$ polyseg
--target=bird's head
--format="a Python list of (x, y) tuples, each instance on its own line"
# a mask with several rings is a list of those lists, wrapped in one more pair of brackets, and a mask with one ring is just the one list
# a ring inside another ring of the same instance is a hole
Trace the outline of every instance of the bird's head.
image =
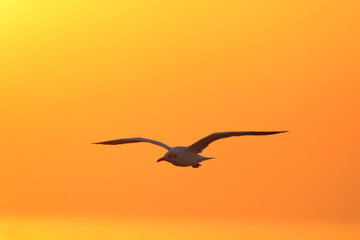
[(171, 162), (175, 159), (176, 159), (177, 155), (178, 154), (169, 151), (170, 152), (168, 152), (161, 158), (156, 161), (159, 162), (164, 161)]

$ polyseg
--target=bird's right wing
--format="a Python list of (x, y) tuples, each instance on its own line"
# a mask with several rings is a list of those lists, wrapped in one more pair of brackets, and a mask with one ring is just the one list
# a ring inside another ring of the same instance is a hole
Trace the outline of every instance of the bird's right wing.
[(168, 150), (172, 149), (171, 148), (165, 144), (154, 140), (143, 138), (125, 138), (121, 139), (111, 140), (107, 141), (94, 143), (95, 144), (115, 145), (122, 144), (133, 143), (142, 142), (146, 142), (154, 144), (162, 147)]
[(224, 138), (235, 136), (257, 135), (268, 135), (286, 132), (288, 131), (236, 131), (234, 132), (219, 132), (208, 135), (208, 136), (201, 139), (188, 147), (187, 148), (189, 151), (197, 153), (201, 153), (208, 145), (214, 141)]

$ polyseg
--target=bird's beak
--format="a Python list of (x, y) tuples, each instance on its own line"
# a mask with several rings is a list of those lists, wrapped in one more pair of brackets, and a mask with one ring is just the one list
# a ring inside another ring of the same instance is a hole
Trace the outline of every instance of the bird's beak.
[(157, 162), (164, 161), (166, 160), (163, 158), (161, 158), (157, 160)]

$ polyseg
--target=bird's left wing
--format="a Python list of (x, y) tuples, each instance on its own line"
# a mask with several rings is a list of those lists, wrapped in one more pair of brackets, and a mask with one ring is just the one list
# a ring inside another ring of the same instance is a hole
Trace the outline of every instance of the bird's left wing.
[(224, 138), (235, 136), (257, 135), (268, 135), (281, 133), (288, 132), (286, 131), (236, 131), (234, 132), (219, 132), (208, 135), (208, 136), (201, 139), (188, 147), (186, 148), (190, 151), (196, 153), (201, 153), (208, 145), (214, 141)]
[(168, 150), (169, 150), (172, 148), (165, 144), (154, 140), (143, 138), (137, 137), (139, 138), (126, 138), (113, 140), (101, 142), (93, 143), (96, 144), (114, 145), (122, 144), (133, 143), (142, 142), (146, 142), (154, 144), (162, 147)]

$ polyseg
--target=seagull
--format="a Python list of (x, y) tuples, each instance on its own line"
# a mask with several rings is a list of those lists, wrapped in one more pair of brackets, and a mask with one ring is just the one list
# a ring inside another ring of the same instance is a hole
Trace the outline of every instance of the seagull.
[(145, 142), (154, 144), (162, 147), (168, 150), (168, 151), (164, 156), (157, 160), (157, 162), (165, 161), (170, 163), (176, 166), (183, 167), (190, 167), (197, 168), (201, 167), (200, 162), (214, 158), (212, 157), (204, 157), (199, 154), (211, 143), (217, 140), (230, 137), (236, 136), (259, 135), (269, 135), (288, 132), (286, 131), (233, 131), (231, 132), (219, 132), (213, 133), (203, 138), (189, 146), (185, 147), (183, 146), (171, 147), (161, 142), (145, 138), (138, 137), (134, 138), (126, 138), (118, 139), (107, 141), (94, 143), (94, 144), (115, 145), (121, 144), (132, 143)]

